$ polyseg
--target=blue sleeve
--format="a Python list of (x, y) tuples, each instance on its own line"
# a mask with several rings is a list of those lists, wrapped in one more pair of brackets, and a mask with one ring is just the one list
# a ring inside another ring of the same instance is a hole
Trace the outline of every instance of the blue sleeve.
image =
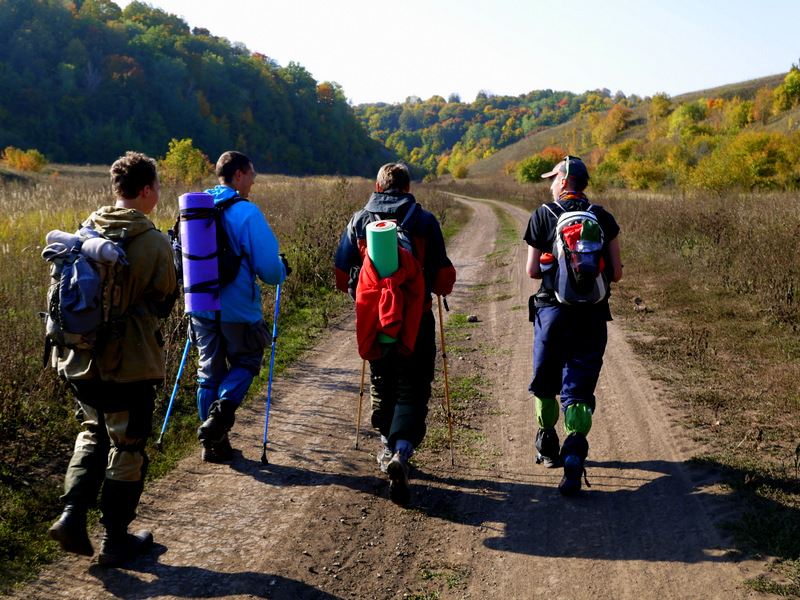
[(241, 233), (238, 242), (240, 251), (247, 256), (253, 270), (260, 280), (268, 284), (275, 285), (282, 284), (286, 277), (285, 267), (279, 256), (279, 244), (260, 209), (252, 204), (242, 202), (230, 208), (244, 207), (248, 210), (239, 210), (232, 214), (235, 218), (228, 220), (229, 230), (238, 228)]

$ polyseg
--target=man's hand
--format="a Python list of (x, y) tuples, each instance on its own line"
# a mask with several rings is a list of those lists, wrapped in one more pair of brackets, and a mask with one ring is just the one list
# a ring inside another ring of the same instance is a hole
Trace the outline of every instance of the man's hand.
[(285, 268), (286, 273), (287, 277), (292, 271), (292, 270), (289, 266), (288, 262), (284, 253), (279, 253), (279, 257), (283, 264)]

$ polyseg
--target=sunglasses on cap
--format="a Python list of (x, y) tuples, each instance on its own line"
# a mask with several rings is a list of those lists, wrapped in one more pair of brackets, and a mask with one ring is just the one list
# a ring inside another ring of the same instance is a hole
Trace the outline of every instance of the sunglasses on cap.
[(568, 155), (564, 157), (565, 165), (565, 178), (567, 178), (571, 175), (569, 173), (570, 171), (570, 161), (572, 160), (576, 160), (581, 161), (581, 158), (576, 156), (574, 156)]

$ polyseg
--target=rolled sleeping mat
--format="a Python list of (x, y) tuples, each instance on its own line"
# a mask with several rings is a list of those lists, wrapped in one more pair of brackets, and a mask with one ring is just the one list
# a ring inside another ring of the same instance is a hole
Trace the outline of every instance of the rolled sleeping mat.
[[(380, 278), (384, 278), (390, 276), (396, 272), (399, 266), (397, 235), (397, 226), (394, 221), (382, 220), (366, 224), (366, 231), (367, 253)], [(378, 343), (393, 343), (398, 339), (379, 332), (377, 337)]]
[(217, 262), (216, 226), (214, 210), (214, 197), (206, 193), (188, 193), (180, 196), (179, 201), (180, 214), (179, 218), (183, 268), (185, 312), (200, 311), (220, 311), (218, 260)]

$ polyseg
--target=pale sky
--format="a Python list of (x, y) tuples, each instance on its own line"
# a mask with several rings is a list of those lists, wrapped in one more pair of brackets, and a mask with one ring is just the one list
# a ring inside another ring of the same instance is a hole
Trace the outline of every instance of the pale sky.
[[(602, 88), (645, 97), (664, 91), (671, 96), (785, 72), (800, 61), (800, 44), (797, 33), (800, 22), (800, 0), (575, 0), (558, 2), (533, 0), (268, 0), (152, 0), (147, 3), (183, 17), (191, 27), (202, 27), (232, 42), (243, 42), (251, 52), (261, 52), (285, 67), (291, 60), (305, 67), (317, 82), (332, 81), (341, 85), (350, 103), (401, 102), (411, 95), (425, 99), (457, 93), (463, 102), (471, 102), (481, 89), (495, 95), (517, 95), (540, 89), (581, 92)], [(130, 0), (116, 1), (123, 9)]]

